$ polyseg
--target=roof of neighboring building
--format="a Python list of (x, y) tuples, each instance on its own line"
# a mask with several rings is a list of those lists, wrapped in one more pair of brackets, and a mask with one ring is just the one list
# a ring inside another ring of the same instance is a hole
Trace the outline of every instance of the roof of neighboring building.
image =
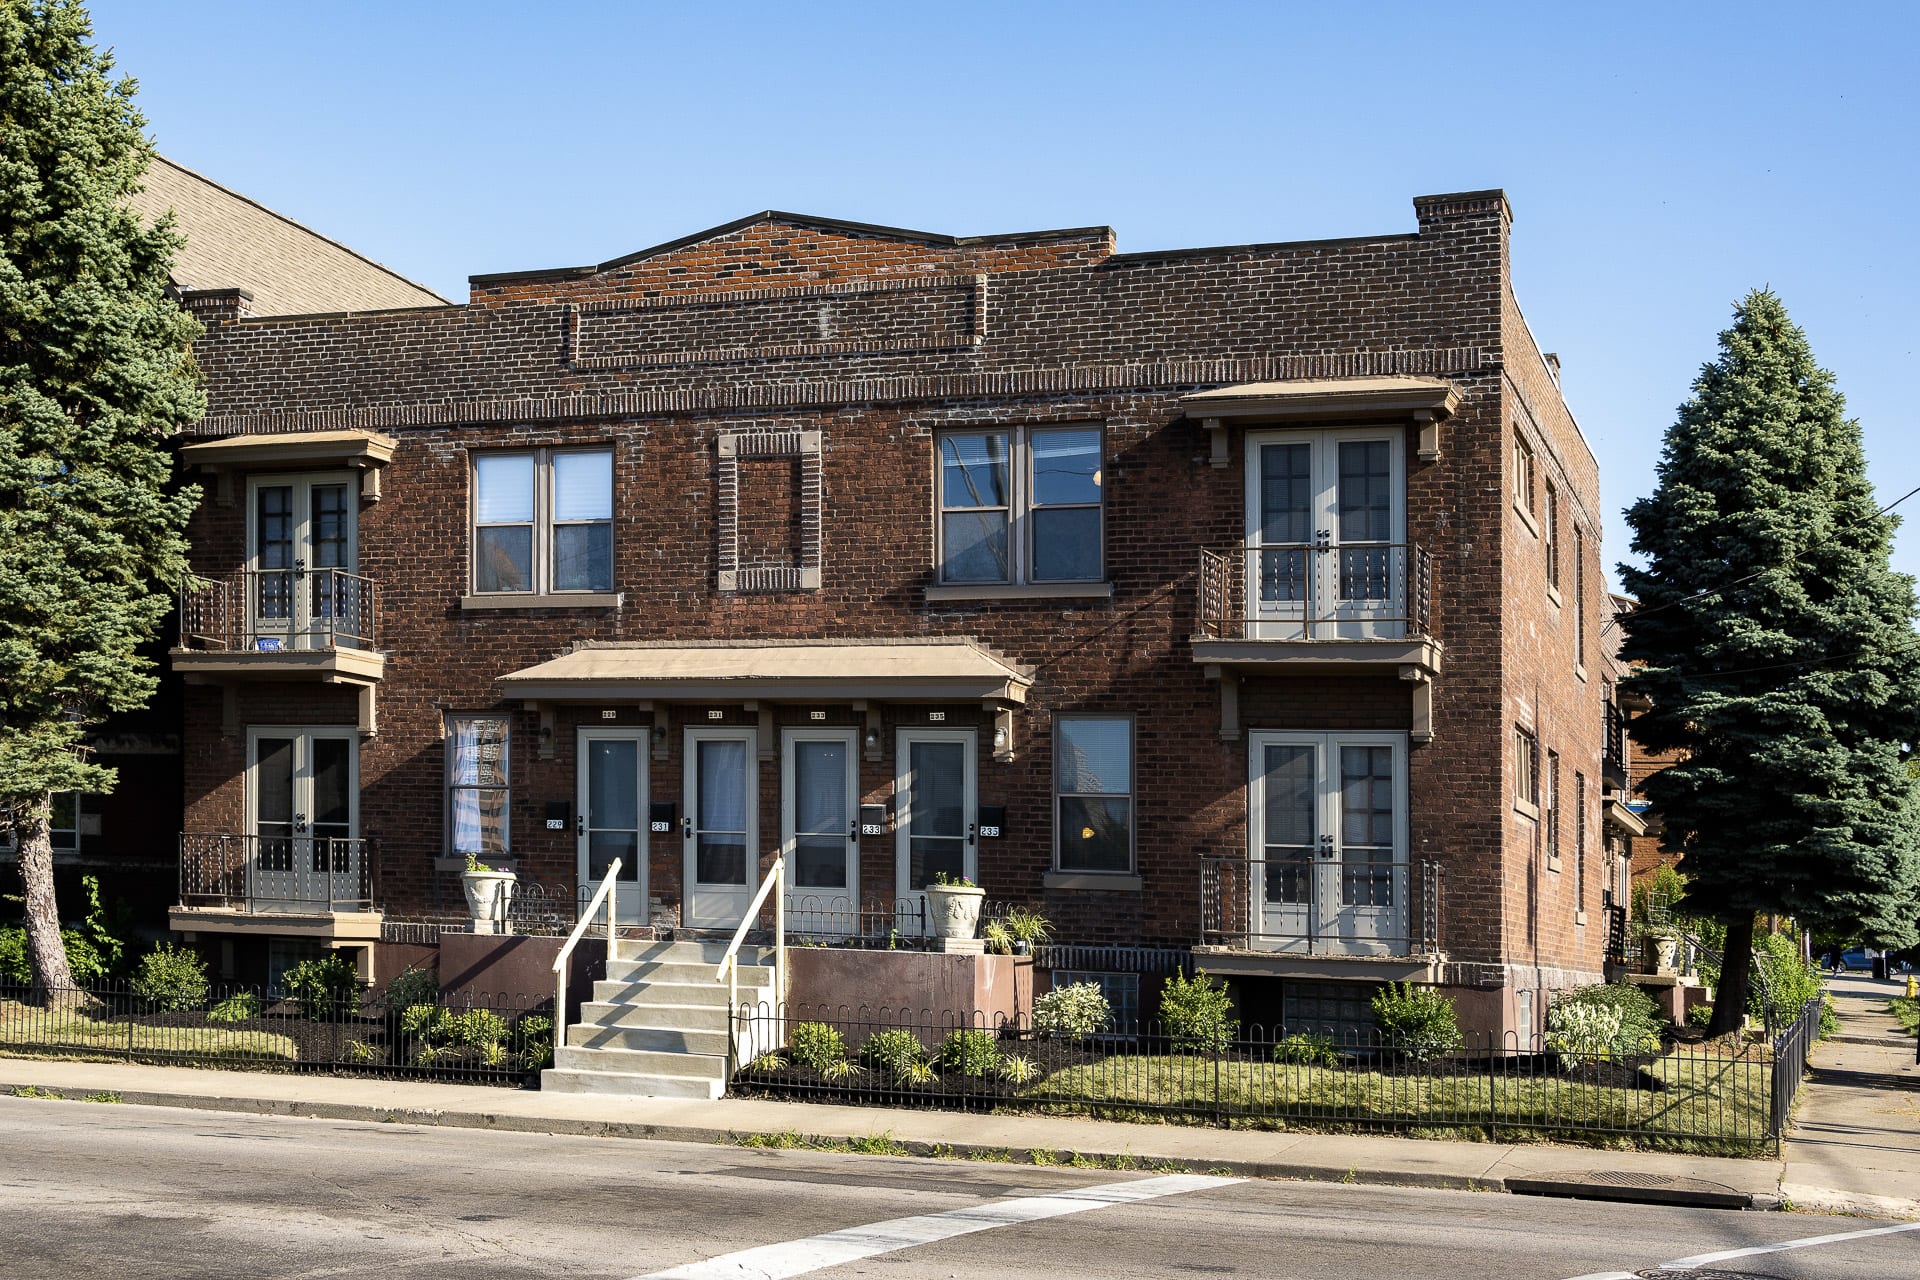
[(156, 155), (133, 202), (144, 218), (155, 219), (171, 207), (186, 241), (173, 263), (173, 280), (181, 290), (243, 288), (252, 294), (255, 315), (289, 315), (450, 305), (447, 299), (376, 262), (164, 157)]

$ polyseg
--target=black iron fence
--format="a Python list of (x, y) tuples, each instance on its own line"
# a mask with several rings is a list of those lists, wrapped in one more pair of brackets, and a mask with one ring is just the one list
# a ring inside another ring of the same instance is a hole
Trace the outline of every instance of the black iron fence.
[(1823, 994), (1809, 1001), (1773, 1042), (1774, 1068), (1772, 1079), (1770, 1125), (1777, 1150), (1779, 1136), (1790, 1120), (1792, 1108), (1804, 1078), (1808, 1055), (1819, 1036), (1820, 1020), (1826, 998)]
[(388, 996), (362, 993), (288, 996), (253, 987), (213, 987), (204, 994), (158, 995), (119, 984), (58, 989), (0, 986), (0, 1053), (217, 1068), (320, 1072), (520, 1086), (535, 1078), (552, 1057), (551, 999), (530, 1004), (522, 997), (463, 992), (443, 999), (419, 991)]
[(925, 949), (931, 932), (925, 897), (866, 897), (856, 903), (849, 895), (815, 892), (799, 889), (790, 894), (786, 907), (786, 928), (789, 941), (798, 945), (842, 947), (861, 949)]
[[(547, 937), (566, 937), (594, 887), (551, 886), (520, 879), (502, 896), (492, 923), (494, 934)], [(382, 942), (435, 945), (442, 933), (471, 933), (472, 920), (456, 880), (437, 885), (428, 905), (387, 911), (382, 923)]]
[(1217, 1030), (1149, 1021), (1133, 1036), (1046, 1034), (1028, 1018), (1011, 1020), (894, 1009), (746, 1006), (735, 1009), (733, 1093), (857, 1104), (1082, 1115), (1111, 1119), (1175, 1119), (1234, 1127), (1336, 1131), (1463, 1132), (1497, 1141), (1527, 1135), (1562, 1141), (1743, 1154), (1776, 1149), (1805, 1058), (1805, 1040), (1667, 1044), (1653, 1051), (1627, 1053), (1507, 1035), (1465, 1035), (1455, 1045), (1356, 1033), (1339, 1037), (1247, 1025)]

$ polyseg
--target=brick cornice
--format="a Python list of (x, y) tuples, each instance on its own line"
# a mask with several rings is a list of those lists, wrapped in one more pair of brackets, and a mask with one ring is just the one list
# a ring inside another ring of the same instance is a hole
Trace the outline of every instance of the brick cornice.
[(1490, 371), (1502, 364), (1497, 348), (1457, 347), (1342, 352), (1257, 358), (1177, 360), (1153, 363), (1091, 365), (1001, 372), (779, 382), (743, 381), (709, 386), (464, 400), (277, 413), (208, 415), (191, 430), (197, 436), (346, 429), (405, 430), (492, 423), (616, 418), (738, 410), (799, 409), (855, 404), (1104, 392), (1172, 390), (1212, 384), (1402, 374), (1445, 376)]

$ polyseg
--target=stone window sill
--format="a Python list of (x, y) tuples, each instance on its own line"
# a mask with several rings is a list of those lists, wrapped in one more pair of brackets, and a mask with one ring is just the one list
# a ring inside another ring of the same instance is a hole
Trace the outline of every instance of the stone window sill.
[(1539, 524), (1534, 514), (1530, 511), (1516, 498), (1513, 503), (1513, 509), (1527, 529), (1537, 538), (1541, 532)]
[(1563, 599), (1561, 591), (1556, 586), (1549, 584), (1546, 589), (1546, 594), (1547, 598), (1555, 607), (1563, 607)]
[(1513, 803), (1514, 811), (1534, 821), (1538, 821), (1541, 815), (1539, 805), (1524, 799), (1516, 798)]
[(1114, 593), (1110, 582), (1093, 583), (1055, 583), (1010, 585), (968, 584), (930, 585), (925, 590), (925, 598), (930, 603), (957, 601), (1004, 601), (1070, 599), (1110, 599)]
[(623, 592), (569, 592), (551, 594), (509, 593), (461, 596), (460, 604), (461, 611), (559, 609), (587, 609), (622, 608)]
[(1583, 683), (1588, 682), (1589, 677), (1586, 669), (1583, 664), (1576, 662), (1573, 667), (1573, 672), (1576, 678)]
[(1137, 893), (1143, 890), (1142, 876), (1111, 873), (1085, 872), (1070, 872), (1053, 870), (1046, 872), (1043, 879), (1043, 888), (1050, 889)]
[[(435, 872), (464, 872), (466, 863), (464, 857), (436, 856), (433, 861)], [(494, 871), (516, 872), (517, 868), (512, 858), (493, 860), (487, 864)]]

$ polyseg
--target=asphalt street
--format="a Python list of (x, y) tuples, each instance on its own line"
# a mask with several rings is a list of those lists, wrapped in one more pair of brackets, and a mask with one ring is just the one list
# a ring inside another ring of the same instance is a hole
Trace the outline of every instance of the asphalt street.
[[(0, 1098), (0, 1263), (8, 1280), (42, 1277), (622, 1277), (925, 1276), (994, 1280), (1036, 1277), (1410, 1277), (1557, 1280), (1594, 1276), (1767, 1277), (1782, 1280), (1909, 1280), (1920, 1271), (1920, 1232), (1877, 1220), (1602, 1204), (1504, 1195), (1196, 1177), (508, 1133), (185, 1111), (113, 1104)], [(1783, 1243), (1830, 1236), (1837, 1239), (1779, 1251)]]

